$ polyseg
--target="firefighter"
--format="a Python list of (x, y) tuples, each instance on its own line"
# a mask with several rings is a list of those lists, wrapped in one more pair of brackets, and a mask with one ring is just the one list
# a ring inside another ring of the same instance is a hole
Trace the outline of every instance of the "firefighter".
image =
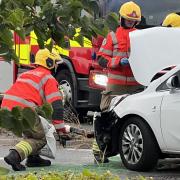
[(171, 13), (167, 15), (164, 20), (162, 24), (162, 26), (167, 27), (180, 27), (180, 14), (178, 13)]
[[(25, 107), (29, 107), (33, 108), (37, 106), (41, 106), (45, 101), (51, 104), (53, 109), (52, 122), (55, 127), (57, 132), (69, 133), (69, 126), (64, 124), (63, 117), (63, 110), (62, 97), (58, 89), (58, 84), (54, 77), (51, 75), (51, 71), (56, 67), (56, 61), (60, 61), (60, 56), (56, 54), (52, 53), (47, 49), (42, 49), (37, 52), (35, 59), (35, 64), (36, 68), (32, 70), (25, 72), (20, 75), (16, 81), (12, 86), (5, 94), (4, 98), (3, 98), (1, 107), (10, 110), (16, 106)], [(23, 140), (18, 143), (10, 150), (8, 155), (4, 159), (7, 164), (11, 165), (13, 170), (18, 171), (25, 170), (25, 166), (20, 163), (27, 158), (26, 163), (26, 167), (31, 167), (50, 166), (52, 161), (48, 160), (42, 159), (38, 153), (41, 148), (47, 144), (44, 131), (38, 115), (36, 118), (35, 128), (33, 130), (29, 129), (23, 132)]]
[[(108, 110), (110, 103), (112, 99), (115, 95), (129, 94), (133, 93), (141, 87), (136, 81), (132, 73), (129, 63), (128, 59), (130, 52), (130, 44), (129, 33), (137, 29), (135, 27), (141, 20), (141, 10), (139, 6), (135, 3), (131, 1), (125, 3), (121, 6), (119, 11), (120, 19), (120, 25), (115, 32), (112, 31), (108, 33), (107, 37), (103, 41), (100, 49), (98, 53), (97, 52), (98, 58), (98, 62), (100, 66), (107, 69), (108, 75), (108, 81), (107, 85), (106, 90), (102, 92), (102, 97), (100, 107), (101, 111), (104, 112)], [(103, 157), (103, 153), (99, 149), (97, 144), (94, 140), (93, 147), (93, 152), (95, 159), (95, 161), (105, 163), (109, 160), (105, 157)]]

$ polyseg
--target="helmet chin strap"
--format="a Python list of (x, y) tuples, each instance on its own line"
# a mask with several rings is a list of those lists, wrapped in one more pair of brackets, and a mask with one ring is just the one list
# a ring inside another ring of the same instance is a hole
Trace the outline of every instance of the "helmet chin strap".
[(133, 26), (130, 27), (126, 26), (125, 22), (125, 18), (121, 17), (120, 16), (120, 20), (119, 23), (120, 21), (120, 26), (126, 29), (130, 29), (133, 28), (138, 24), (140, 23), (136, 21)]

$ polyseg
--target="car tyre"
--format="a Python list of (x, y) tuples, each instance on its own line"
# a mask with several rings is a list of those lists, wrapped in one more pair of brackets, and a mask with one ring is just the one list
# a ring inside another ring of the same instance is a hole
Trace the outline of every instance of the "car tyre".
[(147, 171), (153, 169), (157, 163), (159, 155), (159, 150), (156, 139), (155, 138), (149, 126), (139, 117), (130, 117), (124, 124), (121, 129), (119, 139), (119, 150), (122, 161), (125, 167), (131, 170), (140, 171)]

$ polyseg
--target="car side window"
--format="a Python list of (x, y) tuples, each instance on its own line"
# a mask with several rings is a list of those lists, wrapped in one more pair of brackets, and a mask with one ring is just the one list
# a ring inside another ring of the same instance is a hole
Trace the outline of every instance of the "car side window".
[[(169, 78), (167, 79), (162, 83), (161, 82), (161, 86), (160, 84), (156, 90), (157, 91), (163, 91), (170, 90), (170, 88), (166, 85), (166, 81), (167, 82)], [(180, 81), (180, 71), (179, 71), (174, 74), (174, 75), (178, 76), (178, 77)], [(173, 75), (172, 74), (172, 76), (173, 76)], [(178, 89), (179, 89), (179, 88), (178, 87)]]

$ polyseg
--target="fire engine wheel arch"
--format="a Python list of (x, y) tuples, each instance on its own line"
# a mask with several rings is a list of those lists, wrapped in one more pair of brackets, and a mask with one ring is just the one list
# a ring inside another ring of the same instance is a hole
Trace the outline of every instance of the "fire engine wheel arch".
[[(120, 130), (119, 141), (119, 152), (123, 163), (128, 169), (138, 171), (147, 171), (153, 169), (157, 163), (158, 159), (159, 159), (160, 155), (159, 147), (153, 133), (148, 125), (139, 117), (133, 116), (135, 117), (129, 117), (125, 122)], [(133, 154), (137, 157), (133, 159)], [(130, 136), (131, 140), (128, 138)], [(151, 152), (148, 151), (151, 150)], [(128, 158), (131, 157), (130, 159)]]
[(64, 104), (66, 104), (66, 106), (64, 107), (71, 106), (71, 108), (70, 108), (75, 115), (76, 117), (77, 115), (80, 121), (80, 122), (84, 122), (84, 117), (86, 116), (87, 112), (87, 110), (84, 110), (80, 108), (75, 108), (76, 106), (77, 93), (77, 88), (75, 88), (73, 82), (71, 72), (67, 69), (62, 69), (64, 70), (60, 70), (58, 74), (57, 73), (56, 78), (60, 85), (60, 89), (62, 92), (65, 99)]

